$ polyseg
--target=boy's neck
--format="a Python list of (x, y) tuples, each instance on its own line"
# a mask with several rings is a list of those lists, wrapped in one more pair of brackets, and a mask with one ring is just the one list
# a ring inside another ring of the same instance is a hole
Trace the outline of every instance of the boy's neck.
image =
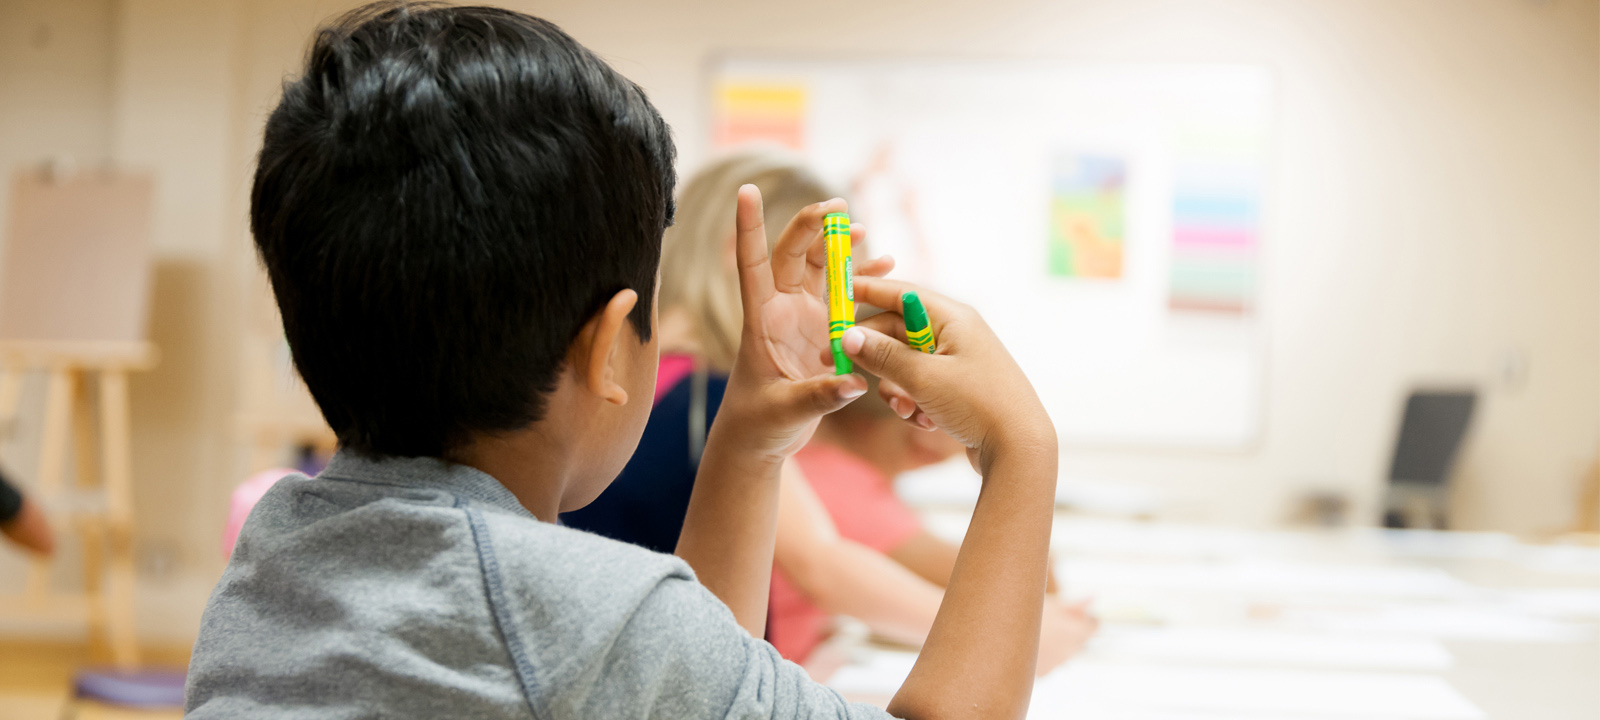
[(555, 523), (562, 507), (562, 492), (566, 485), (562, 477), (562, 462), (557, 462), (559, 448), (550, 448), (549, 454), (531, 448), (530, 443), (502, 442), (497, 438), (487, 438), (455, 453), (451, 461), (485, 472), (507, 488), (533, 516), (548, 523)]
[(541, 521), (553, 523), (557, 521), (571, 466), (564, 445), (538, 431), (543, 423), (537, 423), (534, 428), (505, 435), (480, 437), (452, 455), (451, 461), (474, 468), (491, 476), (508, 489), (526, 509)]

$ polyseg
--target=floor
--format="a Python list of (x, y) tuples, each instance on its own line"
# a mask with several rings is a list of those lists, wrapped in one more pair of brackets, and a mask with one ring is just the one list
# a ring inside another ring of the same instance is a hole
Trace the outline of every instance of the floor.
[[(0, 720), (54, 720), (65, 717), (73, 673), (80, 668), (103, 664), (103, 658), (84, 643), (0, 641)], [(181, 711), (142, 711), (117, 708), (93, 703), (81, 703), (77, 709), (77, 720), (160, 720), (181, 718)], [(147, 667), (183, 667), (188, 664), (189, 647), (146, 647), (142, 649)]]

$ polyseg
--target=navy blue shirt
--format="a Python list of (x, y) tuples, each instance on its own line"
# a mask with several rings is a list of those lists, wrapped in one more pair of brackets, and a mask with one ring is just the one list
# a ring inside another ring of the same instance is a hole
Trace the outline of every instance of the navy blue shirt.
[[(560, 516), (565, 525), (669, 554), (674, 552), (686, 513), (698, 467), (698, 458), (691, 455), (690, 420), (694, 381), (690, 374), (678, 381), (654, 407), (635, 453), (616, 480), (589, 506)], [(726, 388), (727, 376), (710, 375), (706, 384), (706, 429), (710, 429)]]
[[(4, 475), (0, 475), (0, 524), (7, 523), (20, 514), (23, 501), (23, 497), (17, 489), (11, 485)], [(720, 401), (721, 392), (719, 389), (717, 397)]]

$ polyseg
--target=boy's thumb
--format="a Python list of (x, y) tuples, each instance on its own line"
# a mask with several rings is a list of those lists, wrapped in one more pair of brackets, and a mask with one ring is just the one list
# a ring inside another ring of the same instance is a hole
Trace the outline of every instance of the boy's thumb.
[(913, 393), (920, 384), (915, 372), (915, 365), (928, 360), (928, 356), (876, 330), (857, 325), (847, 329), (842, 338), (843, 349), (848, 356), (863, 369), (877, 376), (891, 380)]

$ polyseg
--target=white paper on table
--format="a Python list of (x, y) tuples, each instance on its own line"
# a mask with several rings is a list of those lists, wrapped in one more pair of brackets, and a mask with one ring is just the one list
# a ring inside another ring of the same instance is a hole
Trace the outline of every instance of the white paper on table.
[(1210, 627), (1177, 627), (1173, 628), (1107, 628), (1093, 640), (1088, 650), (1089, 656), (1099, 660), (1126, 659), (1174, 663), (1217, 664), (1340, 669), (1436, 671), (1451, 668), (1454, 658), (1437, 639), (1319, 633), (1251, 628)]
[(1276, 561), (1176, 562), (1136, 562), (1072, 558), (1057, 565), (1058, 578), (1075, 592), (1095, 594), (1102, 588), (1129, 588), (1232, 593), (1276, 596), (1293, 595), (1313, 595), (1321, 599), (1337, 596), (1354, 597), (1461, 598), (1474, 595), (1476, 589), (1441, 569), (1431, 568), (1295, 563)]
[(1305, 533), (1265, 531), (1236, 528), (1168, 523), (1138, 523), (1107, 519), (1058, 516), (1052, 528), (1052, 549), (1102, 556), (1109, 554), (1172, 559), (1233, 559), (1249, 557), (1274, 557), (1296, 554), (1316, 545), (1321, 538)]
[(1494, 532), (1474, 532), (1376, 528), (1353, 528), (1344, 531), (1345, 543), (1353, 548), (1363, 548), (1386, 556), (1450, 559), (1501, 559), (1509, 557), (1520, 545), (1510, 534)]
[(1526, 568), (1544, 572), (1596, 576), (1600, 576), (1600, 548), (1572, 546), (1523, 546), (1513, 555), (1516, 562)]
[[(1110, 662), (1086, 658), (1077, 660), (1037, 682), (1028, 717), (1036, 719), (1063, 718), (1082, 720), (1323, 720), (1382, 718), (1405, 718), (1409, 720), (1474, 720), (1484, 715), (1444, 681), (1434, 676), (1382, 673), (1174, 667), (1169, 665)], [(916, 659), (915, 652), (866, 650), (827, 680), (827, 685), (847, 695), (891, 696), (902, 686)]]
[(1511, 609), (1483, 604), (1397, 604), (1359, 610), (1315, 608), (1288, 609), (1284, 618), (1295, 625), (1332, 632), (1391, 633), (1447, 639), (1536, 643), (1579, 643), (1591, 640), (1596, 634), (1592, 625), (1536, 617)]
[(1600, 620), (1600, 589), (1576, 588), (1519, 589), (1507, 593), (1511, 606), (1531, 614), (1551, 617), (1587, 620)]
[(862, 650), (853, 658), (853, 662), (837, 670), (826, 682), (828, 686), (846, 695), (893, 695), (905, 681), (917, 657), (917, 653), (904, 651), (876, 650)]
[(1487, 716), (1440, 677), (1418, 674), (1249, 669), (1188, 668), (1154, 665), (1077, 661), (1037, 682), (1029, 714), (1031, 720), (1148, 717), (1153, 712), (1212, 714), (1219, 718), (1295, 717), (1402, 718), (1409, 720), (1478, 720)]

